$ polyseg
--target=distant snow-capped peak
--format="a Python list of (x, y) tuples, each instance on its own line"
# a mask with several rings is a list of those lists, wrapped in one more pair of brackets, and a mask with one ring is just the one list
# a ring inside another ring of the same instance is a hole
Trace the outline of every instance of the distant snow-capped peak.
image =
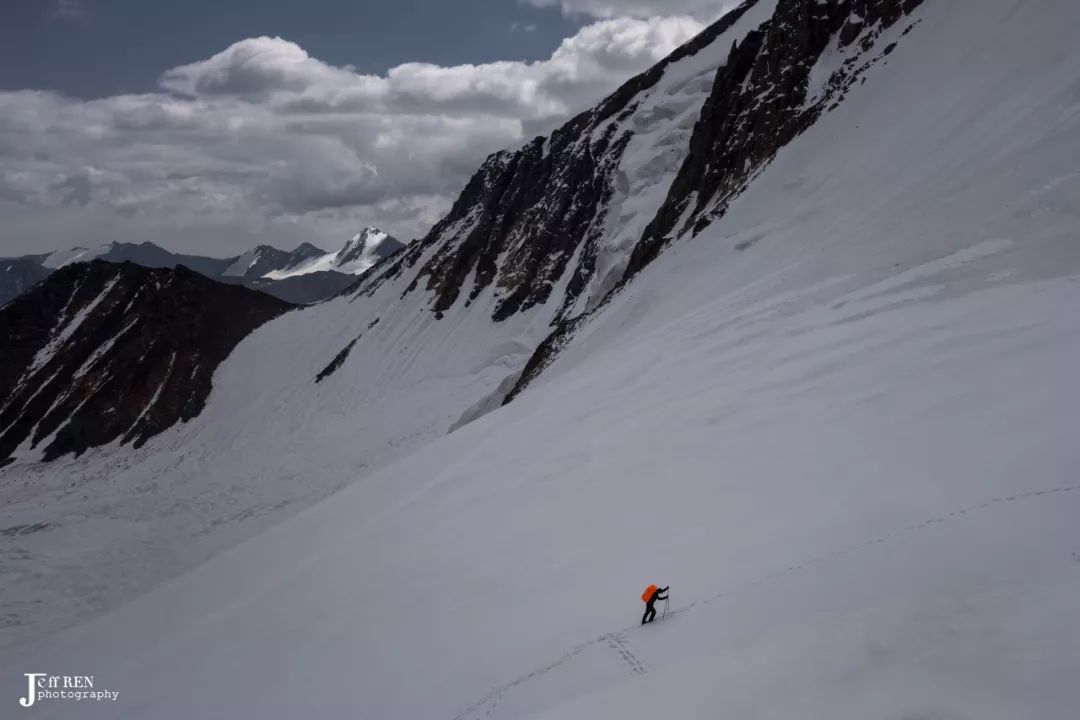
[(397, 243), (389, 234), (377, 228), (369, 226), (365, 228), (348, 241), (344, 247), (337, 253), (334, 262), (334, 270), (350, 274), (359, 274), (371, 267), (380, 259), (379, 248), (388, 240)]
[(382, 259), (402, 248), (405, 245), (381, 229), (368, 225), (350, 239), (340, 250), (316, 256), (290, 267), (265, 273), (264, 278), (276, 280), (317, 272), (330, 271), (358, 275), (363, 273)]

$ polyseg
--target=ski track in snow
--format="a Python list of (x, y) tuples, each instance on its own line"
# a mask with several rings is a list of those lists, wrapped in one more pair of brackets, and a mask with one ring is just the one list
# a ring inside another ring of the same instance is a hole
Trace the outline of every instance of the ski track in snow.
[[(742, 585), (719, 592), (714, 595), (668, 611), (667, 617), (672, 618), (715, 603), (740, 589), (762, 585), (815, 565), (842, 558), (874, 546), (897, 540), (929, 527), (994, 506), (1038, 497), (1053, 496), (1073, 492), (1080, 494), (1080, 485), (1051, 488), (998, 497), (933, 517), (893, 532), (808, 559), (797, 561), (785, 568)], [(588, 649), (597, 646), (609, 648), (624, 665), (630, 676), (646, 675), (649, 671), (647, 663), (628, 646), (630, 634), (642, 630), (642, 625), (635, 623), (575, 646), (556, 660), (497, 688), (455, 716), (452, 720), (478, 720), (492, 717), (493, 712), (510, 692), (572, 662)], [(1071, 556), (1080, 563), (1080, 554), (1074, 552)]]
[(619, 656), (629, 667), (633, 673), (643, 675), (647, 673), (648, 669), (645, 663), (630, 649), (626, 632), (609, 635), (609, 646), (616, 651)]

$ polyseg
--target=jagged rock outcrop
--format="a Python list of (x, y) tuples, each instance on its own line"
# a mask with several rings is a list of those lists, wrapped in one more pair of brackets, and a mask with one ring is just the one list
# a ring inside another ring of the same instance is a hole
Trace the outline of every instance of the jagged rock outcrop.
[[(633, 78), (592, 109), (580, 114), (547, 137), (538, 137), (520, 149), (493, 154), (474, 175), (449, 212), (422, 241), (413, 244), (400, 258), (389, 276), (414, 266), (432, 247), (438, 248), (425, 262), (410, 289), (421, 283), (435, 294), (431, 306), (438, 314), (448, 310), (464, 294), (469, 302), (494, 283), (500, 298), (492, 316), (497, 321), (547, 302), (560, 279), (566, 282), (560, 301), (559, 316), (567, 314), (587, 288), (594, 275), (601, 241), (610, 231), (606, 224), (620, 182), (625, 179), (620, 163), (629, 144), (641, 128), (634, 116), (640, 105), (650, 99), (669, 67), (700, 52), (733, 26), (758, 2), (748, 0), (647, 72)], [(658, 111), (658, 122), (684, 108)]]
[(345, 361), (355, 345), (361, 339), (361, 335), (353, 339), (340, 350), (326, 367), (321, 370), (316, 376), (315, 380), (316, 384), (321, 382), (338, 370)]
[[(878, 42), (924, 0), (747, 0), (656, 66), (628, 81), (594, 108), (578, 115), (550, 135), (488, 157), (447, 214), (424, 239), (407, 248), (380, 276), (385, 280), (419, 266), (407, 292), (422, 288), (432, 293), (431, 308), (439, 317), (460, 301), (467, 305), (492, 286), (497, 300), (491, 317), (497, 322), (550, 301), (557, 303), (556, 324), (594, 308), (608, 292), (649, 263), (672, 238), (700, 230), (714, 220), (779, 151), (840, 101), (867, 68), (888, 55), (895, 45)], [(825, 53), (841, 57), (838, 70), (815, 69)], [(641, 202), (629, 210), (623, 200), (652, 194), (659, 188), (654, 206)]]
[(185, 268), (151, 269), (129, 263), (118, 264), (97, 261), (64, 267), (0, 311), (0, 395), (0, 464), (10, 460), (14, 454), (39, 452), (45, 460), (119, 440), (139, 446), (156, 433), (199, 414), (211, 389), (212, 374), (240, 340), (258, 326), (293, 307), (280, 300), (246, 288), (221, 284)]
[[(887, 57), (897, 45), (878, 41), (888, 31), (898, 38), (910, 32), (916, 20), (903, 20), (924, 0), (779, 0), (771, 18), (733, 43), (726, 61), (717, 69), (709, 96), (694, 127), (685, 158), (662, 203), (634, 247), (619, 283), (625, 283), (654, 259), (673, 238), (701, 231), (724, 213), (730, 201), (737, 197), (783, 148), (817, 121), (821, 114), (835, 108), (868, 68)], [(580, 324), (580, 317), (560, 317), (551, 335), (537, 347), (505, 402), (512, 400), (549, 365)], [(828, 52), (838, 57), (836, 70), (813, 77), (821, 57)]]
[[(777, 155), (778, 151), (815, 123), (822, 113), (834, 107), (866, 69), (889, 54), (896, 44), (877, 47), (878, 38), (924, 1), (920, 0), (824, 0), (820, 2), (780, 0), (773, 18), (733, 47), (726, 63), (718, 70), (712, 89), (690, 142), (690, 152), (671, 186), (670, 193), (633, 253), (627, 272), (631, 276), (656, 256), (665, 242), (688, 231), (699, 232), (724, 213), (728, 203), (744, 189), (756, 173)], [(845, 57), (838, 70), (826, 78), (820, 88), (811, 87), (811, 73), (826, 50)]]

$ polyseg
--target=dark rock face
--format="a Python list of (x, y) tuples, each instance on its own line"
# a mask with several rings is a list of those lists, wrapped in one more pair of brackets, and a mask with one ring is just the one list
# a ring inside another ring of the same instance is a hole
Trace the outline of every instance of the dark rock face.
[(27, 291), (35, 284), (50, 274), (50, 269), (42, 267), (39, 260), (31, 258), (11, 258), (9, 259), (0, 259), (0, 308), (16, 297)]
[(357, 336), (345, 346), (342, 350), (338, 352), (330, 363), (317, 374), (315, 381), (317, 383), (321, 382), (339, 369), (344, 363), (352, 349), (361, 338), (361, 336)]
[(587, 321), (589, 316), (585, 315), (570, 319), (565, 319), (558, 324), (555, 330), (546, 337), (534, 351), (502, 402), (503, 405), (509, 404), (537, 378), (558, 355), (573, 337), (580, 325)]
[[(566, 319), (596, 272), (599, 243), (606, 231), (610, 202), (620, 181), (622, 157), (634, 133), (633, 119), (647, 93), (661, 80), (668, 65), (706, 49), (759, 3), (748, 0), (657, 65), (627, 82), (595, 107), (575, 117), (546, 138), (537, 138), (519, 149), (492, 154), (467, 185), (451, 209), (423, 240), (413, 244), (380, 274), (383, 279), (394, 277), (424, 261), (407, 292), (422, 287), (433, 294), (431, 308), (439, 317), (463, 298), (466, 305), (492, 286), (497, 300), (492, 319), (499, 321), (548, 301), (557, 286), (562, 291), (556, 322)], [(651, 262), (672, 237), (699, 231), (722, 214), (729, 203), (783, 148), (839, 102), (867, 67), (887, 56), (894, 46), (878, 49), (876, 40), (924, 0), (779, 0), (772, 16), (731, 48), (726, 61), (716, 69), (711, 90), (695, 126), (684, 159), (663, 203), (631, 252), (623, 281)], [(848, 61), (819, 88), (810, 88), (812, 70), (823, 53), (828, 49), (846, 54)]]
[[(777, 153), (839, 102), (864, 71), (895, 49), (895, 43), (875, 52), (875, 39), (921, 4), (924, 0), (780, 0), (772, 19), (733, 48), (726, 63), (718, 70), (713, 87), (691, 139), (690, 151), (663, 204), (632, 255), (626, 276), (632, 276), (655, 257), (669, 238), (690, 231), (698, 233), (725, 212), (728, 204)], [(837, 51), (844, 51), (859, 39), (861, 52), (850, 53), (842, 68), (831, 77), (818, 96), (809, 98), (811, 70), (835, 37)]]
[[(642, 93), (657, 84), (669, 64), (700, 51), (731, 26), (759, 0), (748, 0), (656, 66), (624, 84), (595, 108), (578, 115), (546, 138), (537, 138), (520, 149), (493, 154), (474, 175), (449, 212), (424, 239), (409, 246), (385, 276), (391, 277), (414, 265), (423, 254), (437, 244), (439, 248), (418, 273), (435, 296), (432, 308), (439, 314), (452, 307), (466, 289), (469, 302), (494, 283), (500, 296), (492, 318), (498, 321), (547, 301), (555, 284), (567, 270), (575, 253), (580, 253), (561, 304), (560, 317), (571, 307), (594, 274), (597, 248), (623, 152), (632, 135), (624, 126), (607, 120), (632, 116)], [(476, 273), (471, 290), (464, 287), (467, 277)]]
[(256, 291), (218, 283), (188, 269), (150, 269), (128, 263), (95, 262), (64, 267), (0, 311), (0, 334), (6, 341), (0, 348), (0, 463), (5, 463), (24, 440), (33, 448), (42, 445), (46, 461), (70, 452), (79, 453), (118, 439), (138, 445), (175, 423), (196, 417), (210, 392), (213, 372), (242, 338), (260, 325), (291, 308), (289, 304)]
[[(669, 240), (688, 232), (696, 234), (722, 215), (732, 199), (742, 192), (781, 149), (814, 124), (824, 114), (837, 106), (866, 69), (891, 54), (897, 43), (880, 48), (876, 42), (883, 32), (905, 19), (924, 0), (779, 0), (773, 17), (731, 48), (727, 61), (717, 69), (710, 94), (691, 135), (689, 151), (660, 208), (634, 248), (620, 286), (657, 257)], [(586, 317), (559, 318), (552, 333), (536, 349), (505, 402), (512, 400), (553, 361)], [(845, 51), (846, 60), (811, 97), (810, 74), (820, 57), (832, 43), (837, 51)], [(910, 22), (903, 35), (914, 25)]]
[[(456, 243), (448, 244), (420, 271), (427, 279), (427, 287), (436, 293), (433, 309), (443, 312), (454, 304), (468, 275), (475, 270), (476, 278), (469, 299), (475, 299), (481, 291), (497, 280), (503, 294), (492, 317), (497, 321), (548, 300), (553, 283), (562, 276), (575, 249), (583, 242), (601, 203), (609, 197), (615, 161), (627, 141), (607, 136), (594, 143), (582, 141), (593, 118), (584, 115), (574, 123), (555, 132), (549, 141), (536, 140), (517, 152), (498, 155), (488, 161), (459, 198), (459, 202), (479, 215), (468, 234)], [(579, 277), (567, 294), (575, 297), (584, 284)], [(501, 267), (496, 262), (503, 253), (507, 253)], [(585, 258), (582, 265), (590, 266), (590, 258)]]

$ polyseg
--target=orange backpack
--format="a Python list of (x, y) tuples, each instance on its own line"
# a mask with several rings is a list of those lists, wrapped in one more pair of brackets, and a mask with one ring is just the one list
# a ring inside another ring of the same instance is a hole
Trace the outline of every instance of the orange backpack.
[(646, 589), (642, 595), (643, 602), (648, 603), (649, 601), (657, 591), (658, 589), (657, 585), (651, 583)]

